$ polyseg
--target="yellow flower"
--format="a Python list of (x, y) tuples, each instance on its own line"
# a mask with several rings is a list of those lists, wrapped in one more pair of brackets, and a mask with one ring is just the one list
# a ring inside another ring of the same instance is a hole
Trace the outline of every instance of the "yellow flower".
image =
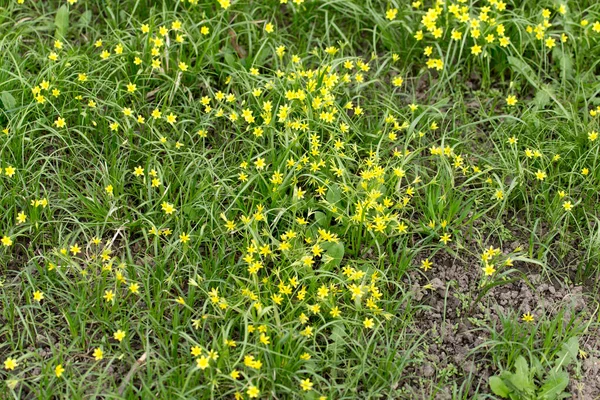
[(268, 33), (272, 33), (274, 30), (274, 25), (271, 23), (267, 23), (265, 26), (265, 31)]
[(81, 250), (77, 243), (70, 247), (70, 252), (74, 255), (80, 254)]
[(547, 174), (545, 172), (538, 169), (538, 170), (535, 174), (537, 180), (543, 181), (547, 176)]
[(62, 128), (66, 126), (66, 122), (64, 118), (60, 117), (58, 117), (56, 121), (54, 123), (55, 126), (59, 128)]
[(183, 233), (179, 235), (179, 238), (182, 243), (186, 243), (190, 240), (190, 236), (184, 232), (181, 232)]
[(496, 270), (492, 264), (490, 264), (486, 263), (484, 268), (483, 269), (485, 276), (489, 276), (493, 275), (496, 271)]
[(102, 349), (98, 347), (94, 350), (93, 355), (96, 361), (99, 361), (103, 359), (103, 356), (104, 354)]
[(137, 176), (143, 176), (144, 174), (144, 168), (140, 166), (137, 166), (134, 170), (134, 175)]
[(172, 204), (165, 201), (161, 204), (161, 208), (165, 213), (165, 214), (169, 215), (176, 211), (175, 207)]
[[(258, 397), (260, 392), (258, 388), (256, 386), (252, 385), (250, 385), (246, 392), (249, 398), (256, 398)], [(221, 1), (225, 1), (223, 0), (218, 0)]]
[(19, 224), (23, 223), (27, 220), (27, 216), (24, 211), (22, 211), (18, 213), (17, 220), (17, 224)]
[(179, 62), (178, 67), (179, 65), (179, 69), (183, 72), (185, 72), (189, 69), (188, 68), (187, 64), (183, 62)]
[(111, 290), (106, 290), (103, 297), (106, 301), (107, 302), (114, 301), (114, 292)]
[(127, 86), (127, 91), (131, 93), (135, 92), (137, 88), (137, 85), (133, 83), (128, 83)]
[(421, 261), (421, 267), (425, 272), (432, 268), (432, 263), (428, 260), (430, 259), (426, 259)]
[(530, 313), (529, 312), (522, 315), (522, 320), (527, 323), (531, 323), (534, 322), (534, 316)]
[(517, 104), (517, 100), (516, 96), (512, 95), (509, 95), (506, 99), (507, 105), (509, 106), (513, 106)]
[(177, 116), (172, 113), (171, 113), (166, 118), (168, 123), (174, 124), (176, 122), (177, 118)]
[(394, 8), (393, 9), (389, 9), (386, 13), (386, 18), (391, 21), (395, 19), (397, 15), (398, 11), (398, 9)]
[(126, 334), (125, 332), (121, 330), (117, 330), (113, 335), (114, 339), (120, 342), (125, 338)]
[(563, 205), (562, 205), (565, 211), (569, 211), (572, 210), (573, 206), (573, 205), (571, 201), (567, 201), (563, 202)]
[(44, 293), (38, 290), (33, 293), (33, 297), (35, 301), (40, 302), (44, 299)]
[(451, 235), (447, 233), (445, 233), (441, 236), (440, 241), (441, 242), (443, 242), (445, 246), (447, 243), (452, 241), (451, 239)]
[(19, 365), (17, 361), (13, 358), (8, 357), (4, 362), (4, 366), (5, 370), (13, 370)]
[(5, 173), (8, 177), (12, 177), (15, 173), (16, 169), (14, 167), (10, 166), (9, 166), (5, 168)]
[(231, 5), (231, 1), (229, 0), (218, 0), (218, 1), (220, 5), (223, 9), (228, 9)]
[(475, 45), (471, 47), (471, 54), (476, 55), (476, 56), (482, 53), (482, 47), (480, 45), (476, 44)]
[(134, 294), (139, 294), (139, 284), (135, 283), (131, 283), (129, 286), (129, 291)]
[(302, 380), (301, 381), (301, 387), (303, 391), (308, 391), (312, 389), (314, 384), (313, 384), (309, 378), (306, 379)]
[(60, 364), (59, 364), (55, 367), (54, 371), (57, 378), (60, 378), (63, 374), (65, 370), (63, 366)]

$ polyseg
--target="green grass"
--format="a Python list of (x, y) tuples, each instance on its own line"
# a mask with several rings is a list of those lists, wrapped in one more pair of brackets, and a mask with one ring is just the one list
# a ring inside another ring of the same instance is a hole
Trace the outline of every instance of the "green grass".
[[(462, 1), (421, 2), (333, 1), (193, 1), (5, 1), (0, 1), (0, 208), (0, 398), (327, 398), (492, 398), (485, 371), (512, 370), (519, 356), (549, 364), (572, 337), (578, 339), (582, 357), (598, 357), (594, 335), (598, 327), (600, 149), (597, 57), (600, 53), (600, 6), (592, 1), (565, 1), (564, 16), (555, 1), (507, 1), (505, 10), (498, 2)], [(502, 290), (512, 290), (536, 276), (562, 293), (581, 291), (585, 306), (575, 307), (571, 302), (536, 294), (534, 307), (515, 298), (500, 309)], [(453, 351), (442, 337), (453, 338), (464, 323), (483, 340), (467, 343), (468, 356), (483, 361), (470, 373), (454, 361), (435, 363), (436, 351)], [(572, 384), (586, 381), (580, 358), (570, 371)], [(435, 366), (433, 374), (421, 374), (428, 364)], [(533, 322), (524, 322), (521, 315), (532, 312)], [(471, 22), (460, 21), (465, 6)], [(473, 54), (473, 45), (482, 45), (482, 54)], [(546, 18), (549, 25), (536, 37)]]

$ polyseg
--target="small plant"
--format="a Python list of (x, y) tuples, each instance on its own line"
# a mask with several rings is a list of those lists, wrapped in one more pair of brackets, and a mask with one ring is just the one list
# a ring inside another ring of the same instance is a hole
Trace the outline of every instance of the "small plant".
[(503, 371), (500, 375), (494, 376), (489, 379), (489, 384), (493, 393), (503, 398), (514, 399), (532, 399), (549, 400), (567, 398), (571, 396), (565, 392), (569, 382), (569, 375), (566, 369), (571, 362), (576, 358), (579, 350), (579, 346), (577, 337), (571, 337), (562, 347), (557, 356), (551, 369), (547, 371), (537, 357), (532, 357), (531, 367), (523, 356), (519, 356), (515, 362), (514, 373), (507, 370)]

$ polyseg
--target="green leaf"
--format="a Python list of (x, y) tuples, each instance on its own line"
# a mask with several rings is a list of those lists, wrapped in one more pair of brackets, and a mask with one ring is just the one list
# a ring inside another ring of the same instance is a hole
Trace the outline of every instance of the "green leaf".
[(549, 103), (551, 98), (550, 94), (550, 90), (551, 90), (548, 86), (544, 85), (542, 88), (537, 91), (535, 97), (533, 101), (536, 107), (540, 109), (546, 107)]
[(529, 367), (527, 362), (523, 356), (519, 356), (515, 363), (515, 372), (510, 378), (511, 383), (519, 390), (528, 393), (533, 393), (535, 389), (530, 372)]
[(579, 345), (577, 337), (571, 337), (567, 342), (562, 344), (561, 350), (558, 352), (554, 370), (557, 372), (561, 367), (565, 367), (569, 365), (577, 356), (579, 351)]
[(557, 371), (552, 371), (548, 376), (544, 382), (538, 393), (538, 398), (546, 400), (554, 400), (559, 398), (560, 393), (561, 395), (568, 385), (569, 381), (569, 376), (567, 372), (563, 371), (555, 372)]
[(7, 91), (3, 91), (0, 97), (4, 106), (4, 109), (7, 110), (15, 108), (16, 104), (16, 101), (14, 97), (8, 92)]
[(83, 26), (86, 27), (91, 23), (92, 18), (92, 14), (91, 10), (87, 10), (81, 15), (79, 23)]
[(61, 39), (66, 37), (69, 25), (69, 11), (67, 6), (63, 4), (63, 6), (59, 8), (56, 14), (55, 19), (55, 23), (56, 31), (55, 35), (57, 39)]
[(316, 224), (323, 228), (327, 228), (329, 226), (329, 222), (326, 214), (320, 211), (317, 211), (314, 213), (315, 217)]
[(326, 195), (326, 199), (328, 203), (334, 204), (341, 200), (341, 194), (339, 188), (336, 186), (331, 186), (328, 190)]
[(339, 266), (341, 262), (344, 255), (344, 245), (342, 241), (335, 243), (326, 243), (322, 245), (325, 252), (323, 259), (327, 267), (327, 269), (331, 269)]
[(511, 56), (510, 55), (507, 59), (514, 71), (522, 75), (535, 87), (539, 89), (539, 85), (538, 78), (532, 68), (525, 62), (518, 58)]
[(508, 398), (509, 394), (511, 393), (511, 389), (507, 386), (501, 378), (497, 376), (494, 376), (489, 378), (489, 384), (491, 389), (493, 393), (499, 396), (504, 398)]

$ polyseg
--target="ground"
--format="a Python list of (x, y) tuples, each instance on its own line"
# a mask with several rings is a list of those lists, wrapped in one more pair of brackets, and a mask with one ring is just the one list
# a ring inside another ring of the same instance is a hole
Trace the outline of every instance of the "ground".
[(594, 1), (444, 0), (429, 1), (299, 0), (188, 0), (182, 1), (0, 0), (0, 399), (176, 398), (431, 399), (600, 399), (600, 219), (600, 106), (597, 58), (600, 54), (600, 5)]

